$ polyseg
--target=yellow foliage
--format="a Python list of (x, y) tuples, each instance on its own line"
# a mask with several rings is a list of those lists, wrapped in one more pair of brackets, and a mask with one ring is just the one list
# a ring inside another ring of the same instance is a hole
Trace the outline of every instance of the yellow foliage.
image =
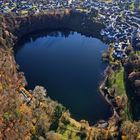
[(4, 90), (3, 89), (2, 83), (0, 83), (0, 91)]
[(127, 136), (123, 135), (121, 136), (122, 140), (128, 140)]
[(30, 109), (26, 104), (22, 104), (20, 107), (20, 111), (29, 115), (33, 114), (32, 113), (31, 107)]
[(137, 138), (137, 140), (140, 140), (140, 133), (138, 133)]
[(35, 134), (36, 130), (35, 126), (32, 125), (31, 128), (31, 132), (30, 130), (31, 134)]

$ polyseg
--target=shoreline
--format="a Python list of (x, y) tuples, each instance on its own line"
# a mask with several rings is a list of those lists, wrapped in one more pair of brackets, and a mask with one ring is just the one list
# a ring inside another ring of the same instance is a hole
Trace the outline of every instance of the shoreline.
[[(106, 86), (105, 85), (106, 82), (108, 77), (105, 73), (104, 75), (104, 80), (100, 83), (99, 88), (100, 93), (104, 98), (111, 106), (112, 110), (112, 117), (115, 116), (118, 118), (116, 119), (120, 119), (120, 117), (115, 108), (115, 107), (112, 103), (112, 99), (108, 97), (110, 96), (110, 95)], [(109, 64), (106, 69), (105, 68), (104, 73), (108, 68), (109, 66), (110, 68)], [(106, 90), (106, 93), (103, 91)], [(112, 98), (115, 99), (115, 97)]]
[[(5, 39), (7, 44), (15, 44), (19, 38), (25, 34), (29, 30), (24, 30), (30, 28), (35, 22), (35, 20), (42, 20), (40, 21), (38, 21), (33, 27), (40, 22), (44, 19), (43, 24), (46, 23), (44, 17), (44, 16), (39, 17), (35, 16), (36, 17), (32, 17), (32, 19), (29, 19), (30, 17), (24, 19), (24, 18), (19, 19), (16, 21), (14, 17), (12, 20), (12, 17), (8, 19), (4, 19), (5, 21), (4, 30), (6, 37)], [(112, 116), (106, 121), (108, 124), (107, 128), (106, 126), (105, 128), (108, 129), (112, 128), (115, 133), (117, 128), (118, 130), (118, 127), (116, 125), (118, 121), (116, 118), (116, 112), (113, 107), (113, 109)], [(63, 22), (63, 18), (62, 21), (57, 20), (59, 19), (59, 18), (51, 15), (52, 21), (53, 22), (59, 23), (59, 27), (61, 22), (64, 23), (61, 26), (67, 23), (67, 22), (72, 20), (69, 19), (69, 21), (68, 18), (73, 18), (67, 15), (63, 15), (64, 17), (64, 19), (66, 18), (66, 23), (65, 22), (65, 19)], [(89, 35), (93, 33), (91, 32), (94, 31), (94, 28), (96, 24), (100, 24), (96, 22), (94, 26), (93, 22), (94, 21), (87, 23), (86, 27), (88, 27), (88, 26), (93, 30), (86, 29), (85, 32), (83, 32), (80, 30), (78, 31), (84, 34), (89, 32)], [(73, 29), (74, 27), (76, 31), (76, 28), (79, 27), (79, 30), (82, 25), (81, 26), (81, 21), (83, 18), (83, 14), (82, 16), (78, 15), (80, 16), (78, 20), (79, 20), (79, 24), (78, 22), (77, 25), (73, 25)], [(108, 100), (109, 102), (109, 99), (106, 99), (104, 95), (102, 90), (101, 90), (103, 86), (103, 82), (100, 86), (99, 90), (100, 90), (102, 95), (104, 96), (105, 100)], [(100, 127), (100, 125), (97, 121), (97, 128), (105, 129), (102, 127)], [(67, 27), (72, 25), (74, 23), (72, 22), (71, 24), (67, 25)], [(11, 20), (12, 24), (7, 21), (10, 20)], [(48, 25), (45, 24), (45, 26), (43, 26), (44, 28)], [(31, 25), (31, 21), (33, 19), (34, 23), (33, 21)], [(46, 20), (48, 20), (47, 16), (46, 15)], [(93, 27), (89, 26), (90, 23), (92, 26)], [(103, 27), (101, 24), (99, 27)], [(54, 24), (50, 25), (53, 26), (53, 25)], [(10, 45), (10, 46), (8, 45), (10, 47), (12, 46)], [(113, 106), (112, 103), (111, 106)], [(24, 21), (23, 23), (21, 22)], [(104, 80), (105, 81), (106, 77)], [(79, 26), (80, 24), (80, 28)], [(19, 35), (20, 33), (20, 37)], [(28, 26), (25, 26), (26, 25)]]

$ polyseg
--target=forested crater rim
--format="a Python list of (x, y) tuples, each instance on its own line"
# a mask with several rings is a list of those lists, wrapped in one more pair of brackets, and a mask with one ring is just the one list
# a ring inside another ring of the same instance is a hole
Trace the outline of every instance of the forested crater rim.
[[(66, 12), (65, 9), (64, 11), (58, 12), (51, 12), (46, 14), (42, 13), (37, 15), (25, 16), (14, 16), (11, 14), (7, 16), (2, 20), (4, 20), (4, 24), (3, 26), (6, 38), (6, 40), (7, 46), (14, 47), (17, 42), (24, 36), (30, 33), (33, 33), (40, 30), (40, 31), (45, 29), (46, 30), (50, 29), (51, 30), (62, 29), (66, 29), (78, 32), (84, 35), (89, 36), (94, 36), (94, 33), (97, 35), (99, 35), (99, 39), (101, 37), (100, 34), (101, 29), (104, 28), (104, 24), (103, 24), (95, 19), (95, 20), (89, 18), (89, 16), (83, 13), (79, 13), (75, 12), (72, 10)], [(116, 120), (116, 114), (115, 107), (111, 105), (112, 109), (113, 107), (113, 112), (112, 117), (109, 118), (109, 122), (112, 123), (112, 121)], [(110, 103), (109, 99), (104, 98), (109, 102)], [(97, 32), (94, 32), (95, 30), (95, 26)]]

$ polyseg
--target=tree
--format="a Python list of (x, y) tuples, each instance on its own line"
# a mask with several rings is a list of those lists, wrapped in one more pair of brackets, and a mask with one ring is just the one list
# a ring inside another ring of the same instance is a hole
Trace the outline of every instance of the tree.
[(135, 7), (134, 3), (133, 1), (130, 5), (130, 10), (133, 11), (134, 11)]
[(37, 86), (36, 86), (33, 92), (33, 96), (34, 102), (32, 103), (37, 104), (34, 106), (39, 107), (41, 102), (45, 101), (46, 99), (47, 94), (46, 89), (43, 88), (45, 87)]
[(54, 114), (52, 119), (52, 123), (50, 127), (50, 130), (52, 130), (56, 131), (58, 127), (59, 123), (59, 120), (62, 115), (62, 114), (65, 109), (62, 105), (57, 105), (54, 111)]
[(51, 131), (47, 133), (46, 136), (46, 140), (60, 140), (60, 136), (56, 133), (53, 131)]
[(125, 135), (126, 136), (128, 140), (136, 140), (136, 138), (139, 132), (139, 130), (136, 123), (133, 123), (129, 121), (125, 121), (122, 125), (121, 127), (122, 135)]

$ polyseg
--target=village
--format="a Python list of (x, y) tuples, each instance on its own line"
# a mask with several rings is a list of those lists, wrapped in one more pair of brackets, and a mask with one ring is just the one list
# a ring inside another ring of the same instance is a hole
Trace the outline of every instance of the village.
[(42, 1), (36, 0), (0, 0), (0, 13), (2, 14), (6, 14), (12, 12), (15, 14), (20, 15), (37, 14), (41, 12), (53, 9), (71, 9), (79, 12), (83, 11), (87, 14), (92, 14), (96, 11), (98, 20), (102, 22), (105, 26), (105, 29), (102, 29), (100, 34), (107, 40), (111, 41), (109, 42), (114, 42), (114, 52), (113, 54), (115, 58), (120, 59), (124, 57), (127, 57), (126, 48), (131, 44), (133, 47), (138, 48), (140, 47), (140, 1), (136, 0), (135, 3), (131, 0), (125, 0), (112, 1), (112, 3), (110, 3), (94, 0), (96, 1), (88, 0), (83, 1), (79, 0), (66, 0), (68, 1), (60, 0), (51, 0), (47, 1), (43, 0)]
[[(112, 42), (113, 40), (114, 44), (114, 53), (113, 53), (115, 58), (120, 59), (124, 57), (127, 57), (126, 50), (127, 47), (131, 45), (136, 49), (139, 49), (140, 45), (140, 16), (139, 12), (140, 13), (137, 9), (133, 9), (133, 11), (130, 10), (128, 6), (131, 2), (128, 1), (125, 5), (125, 6), (120, 5), (116, 3), (112, 4), (108, 4), (104, 3), (100, 6), (101, 10), (100, 9), (99, 17), (105, 25), (106, 26), (105, 29), (101, 30), (101, 35), (107, 39)], [(123, 1), (120, 2), (123, 3)]]

